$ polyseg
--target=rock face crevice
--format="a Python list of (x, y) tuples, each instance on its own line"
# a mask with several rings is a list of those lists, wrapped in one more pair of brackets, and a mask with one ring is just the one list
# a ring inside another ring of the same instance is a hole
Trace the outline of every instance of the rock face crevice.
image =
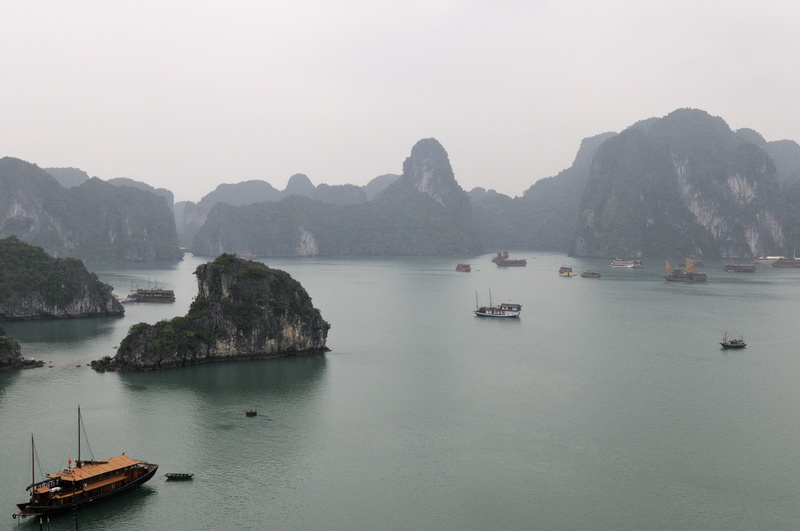
[(262, 263), (242, 259), (230, 254), (223, 254), (214, 261), (197, 267), (198, 294), (187, 315), (151, 325), (144, 323), (134, 325), (121, 343), (115, 356), (93, 361), (91, 366), (97, 370), (157, 370), (212, 362), (272, 358), (327, 352), (326, 341), (329, 327), (303, 287), (286, 272), (269, 268)]
[(624, 256), (633, 258), (695, 255), (716, 258), (749, 258), (763, 254), (777, 254), (788, 243), (781, 225), (786, 216), (775, 166), (765, 150), (733, 132), (723, 120), (694, 109), (680, 109), (665, 117), (642, 121), (603, 143), (594, 157), (580, 207), (578, 229), (571, 251), (572, 255), (605, 257)]

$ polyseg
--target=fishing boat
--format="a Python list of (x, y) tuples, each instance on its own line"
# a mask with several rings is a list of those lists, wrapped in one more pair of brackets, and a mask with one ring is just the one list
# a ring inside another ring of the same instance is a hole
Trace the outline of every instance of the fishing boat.
[(510, 258), (507, 251), (499, 252), (491, 261), (498, 266), (506, 266), (517, 267), (526, 266), (528, 260), (524, 259)]
[(46, 480), (37, 482), (35, 476), (35, 446), (33, 436), (31, 438), (32, 481), (26, 490), (30, 491), (30, 501), (17, 504), (19, 511), (13, 514), (12, 518), (48, 515), (68, 511), (131, 491), (151, 479), (158, 469), (158, 465), (130, 458), (123, 454), (100, 461), (81, 459), (81, 435), (82, 417), (78, 407), (78, 448), (77, 459), (74, 463), (69, 459), (67, 468), (55, 473), (46, 475)]
[(470, 264), (462, 263), (458, 263), (456, 267), (456, 271), (461, 272), (470, 272), (471, 268)]
[(723, 349), (732, 349), (743, 348), (747, 346), (747, 345), (743, 339), (743, 336), (741, 336), (737, 339), (733, 338), (728, 338), (727, 332), (724, 333), (722, 341), (720, 343)]
[(583, 278), (601, 278), (601, 277), (600, 273), (593, 271), (583, 271), (580, 276)]
[(626, 268), (634, 268), (641, 269), (643, 266), (641, 260), (631, 260), (616, 258), (610, 263), (611, 267)]
[(476, 309), (474, 312), (476, 316), (483, 317), (506, 318), (518, 318), (521, 312), (521, 304), (511, 303), (501, 303), (498, 307), (492, 304), (491, 290), (489, 293), (489, 306), (479, 306), (476, 293)]
[(723, 269), (727, 272), (746, 272), (751, 273), (755, 272), (756, 268), (756, 264), (725, 264)]
[(672, 282), (677, 282), (692, 283), (705, 282), (707, 278), (706, 274), (702, 272), (697, 272), (694, 264), (691, 258), (687, 258), (685, 271), (678, 268), (673, 270), (668, 260), (665, 260), (665, 280)]
[(571, 267), (567, 266), (561, 266), (559, 270), (559, 275), (563, 277), (572, 277), (573, 275), (573, 271)]

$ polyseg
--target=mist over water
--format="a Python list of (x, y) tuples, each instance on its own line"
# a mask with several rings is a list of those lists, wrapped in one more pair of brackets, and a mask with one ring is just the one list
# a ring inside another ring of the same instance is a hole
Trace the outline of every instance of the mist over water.
[[(5, 466), (0, 499), (10, 528), (14, 503), (25, 501), (30, 477), (30, 435), (35, 434), (41, 468), (52, 473), (75, 459), (76, 407), (81, 405), (93, 455), (98, 459), (122, 453), (161, 464), (158, 475), (135, 493), (79, 511), (81, 529), (664, 529), (794, 529), (800, 515), (800, 362), (798, 358), (797, 302), (800, 298), (800, 271), (760, 267), (755, 274), (724, 273), (720, 262), (706, 262), (707, 284), (677, 285), (663, 281), (663, 263), (648, 261), (642, 270), (611, 269), (607, 260), (582, 260), (549, 253), (517, 253), (529, 266), (503, 269), (489, 262), (491, 257), (267, 260), (269, 266), (285, 270), (302, 283), (331, 327), (327, 355), (266, 361), (225, 363), (152, 373), (95, 373), (85, 364), (113, 352), (131, 325), (185, 314), (197, 289), (193, 269), (207, 260), (189, 256), (181, 263), (140, 266), (88, 265), (120, 295), (149, 280), (176, 291), (176, 303), (127, 305), (125, 318), (3, 324), (8, 333), (22, 344), (24, 355), (46, 361), (46, 368), (0, 374), (0, 455)], [(519, 321), (474, 318), (475, 296), (488, 303), (489, 289), (495, 302), (510, 300), (524, 305)], [(601, 279), (563, 278), (556, 273), (563, 264), (601, 272)], [(718, 343), (725, 331), (749, 342), (743, 351), (722, 351)], [(164, 482), (165, 472), (194, 472), (191, 482)], [(71, 516), (53, 518), (54, 529), (71, 529)], [(458, 260), (472, 263), (472, 273), (455, 273)], [(247, 409), (257, 409), (258, 417), (244, 417)], [(20, 529), (39, 525), (29, 519)]]

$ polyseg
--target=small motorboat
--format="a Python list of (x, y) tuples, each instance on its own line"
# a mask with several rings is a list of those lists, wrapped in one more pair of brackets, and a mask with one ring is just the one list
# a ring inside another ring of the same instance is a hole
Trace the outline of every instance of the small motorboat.
[(167, 479), (168, 480), (188, 480), (192, 479), (193, 475), (193, 473), (168, 473), (164, 475)]
[(257, 411), (255, 410), (248, 410), (245, 412), (247, 417), (253, 417), (257, 416)]

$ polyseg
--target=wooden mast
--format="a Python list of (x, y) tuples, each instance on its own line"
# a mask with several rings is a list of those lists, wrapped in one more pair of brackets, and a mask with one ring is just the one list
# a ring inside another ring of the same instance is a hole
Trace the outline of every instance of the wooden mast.
[(77, 466), (81, 468), (81, 415), (80, 406), (78, 406), (78, 447)]
[(32, 480), (31, 485), (34, 485), (36, 483), (35, 478), (35, 452), (34, 437), (32, 433), (31, 438), (31, 451), (32, 473)]

